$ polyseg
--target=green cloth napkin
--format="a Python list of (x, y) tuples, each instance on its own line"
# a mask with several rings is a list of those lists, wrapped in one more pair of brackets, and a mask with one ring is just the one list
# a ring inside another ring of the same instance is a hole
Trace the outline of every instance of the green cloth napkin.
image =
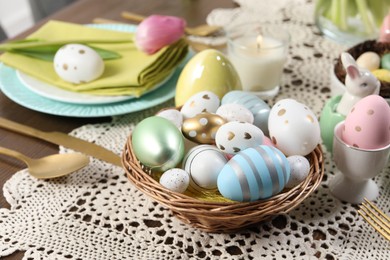
[[(137, 49), (134, 42), (103, 44), (89, 44), (97, 47), (114, 51), (120, 54), (122, 58), (111, 60), (105, 60), (105, 69), (103, 75), (99, 78), (91, 82), (80, 84), (74, 84), (66, 82), (57, 75), (53, 67), (53, 63), (10, 52), (6, 52), (0, 56), (0, 61), (7, 65), (19, 70), (36, 78), (58, 87), (72, 91), (98, 95), (134, 95), (138, 97), (170, 75), (173, 71), (185, 57), (188, 51), (188, 46), (183, 38), (175, 43), (162, 49), (153, 55), (148, 55), (142, 52)], [(50, 41), (70, 40), (75, 43), (79, 40), (99, 39), (103, 40), (108, 39), (113, 40), (134, 39), (134, 34), (130, 33), (89, 27), (81, 25), (58, 21), (49, 21), (38, 30), (26, 38), (39, 39)]]

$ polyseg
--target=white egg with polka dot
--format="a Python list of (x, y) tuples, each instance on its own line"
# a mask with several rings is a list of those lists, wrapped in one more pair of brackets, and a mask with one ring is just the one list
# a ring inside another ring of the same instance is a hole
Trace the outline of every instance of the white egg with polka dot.
[(102, 59), (98, 53), (93, 49), (85, 45), (79, 44), (68, 44), (61, 47), (56, 53), (53, 62), (55, 71), (59, 77), (65, 81), (75, 84), (80, 84), (89, 82), (97, 79), (103, 74), (105, 65)]
[(305, 156), (312, 152), (321, 140), (319, 123), (315, 115), (308, 106), (293, 99), (282, 99), (275, 104), (271, 109), (268, 121), (269, 135), (275, 146), (287, 156), (294, 155), (300, 155)]

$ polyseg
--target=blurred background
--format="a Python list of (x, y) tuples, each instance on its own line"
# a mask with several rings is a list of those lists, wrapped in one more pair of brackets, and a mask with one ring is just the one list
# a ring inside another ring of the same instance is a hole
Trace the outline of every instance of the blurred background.
[(30, 27), (36, 22), (40, 20), (54, 12), (59, 9), (71, 3), (76, 0), (14, 0), (10, 1), (0, 1), (0, 41), (7, 38), (11, 38), (16, 35), (22, 32)]

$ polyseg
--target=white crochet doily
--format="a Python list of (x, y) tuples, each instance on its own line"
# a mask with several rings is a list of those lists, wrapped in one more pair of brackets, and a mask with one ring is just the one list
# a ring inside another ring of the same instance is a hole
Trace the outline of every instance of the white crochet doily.
[[(18, 250), (26, 251), (24, 259), (314, 259), (388, 259), (390, 246), (382, 237), (363, 221), (356, 211), (356, 206), (338, 201), (329, 193), (328, 182), (334, 176), (335, 168), (329, 154), (325, 153), (325, 177), (320, 187), (292, 212), (233, 234), (205, 233), (180, 222), (167, 209), (145, 196), (130, 183), (122, 169), (94, 159), (89, 166), (69, 176), (47, 181), (34, 179), (24, 170), (16, 173), (3, 187), (3, 192), (12, 209), (0, 209), (0, 257)], [(288, 29), (292, 37), (289, 59), (285, 67), (281, 91), (275, 99), (268, 101), (270, 105), (282, 98), (293, 98), (307, 105), (318, 115), (330, 94), (329, 70), (335, 59), (344, 48), (322, 37), (313, 22), (313, 0), (276, 1), (239, 0), (240, 8), (225, 10), (214, 10), (208, 17), (208, 23), (224, 25), (228, 23), (253, 19), (270, 21)], [(111, 123), (87, 125), (72, 131), (71, 135), (96, 143), (120, 154), (131, 130), (140, 120), (155, 113), (161, 108), (173, 105), (171, 101), (155, 108), (115, 118)], [(390, 170), (388, 166), (375, 180), (381, 189), (376, 204), (388, 214), (390, 210)], [(61, 148), (60, 152), (65, 153), (67, 149)]]

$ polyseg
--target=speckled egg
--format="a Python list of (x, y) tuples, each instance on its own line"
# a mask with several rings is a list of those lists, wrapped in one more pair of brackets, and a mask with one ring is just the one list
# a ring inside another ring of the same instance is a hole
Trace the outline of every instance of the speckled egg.
[(264, 135), (261, 129), (254, 125), (244, 122), (233, 121), (225, 124), (221, 126), (218, 130), (216, 134), (215, 142), (217, 147), (223, 152), (231, 154), (235, 154), (250, 147), (255, 147), (263, 144)]
[(93, 49), (85, 45), (79, 44), (67, 44), (60, 48), (55, 54), (53, 62), (55, 71), (61, 79), (68, 82), (76, 84), (86, 83), (94, 80), (98, 78), (103, 74), (104, 70), (104, 63), (102, 59), (98, 53)]
[(275, 104), (272, 108), (269, 117), (269, 123), (268, 121), (270, 137), (275, 146), (287, 156), (296, 155), (300, 155), (305, 156), (314, 150), (321, 140), (319, 123), (313, 112), (305, 105), (293, 99), (282, 99)]
[(268, 135), (268, 121), (270, 110), (270, 106), (257, 96), (247, 92), (240, 90), (235, 90), (225, 94), (221, 101), (221, 105), (228, 104), (238, 104), (242, 105), (252, 112), (254, 116), (254, 120), (253, 124), (257, 126), (262, 130), (265, 135)]
[(189, 174), (185, 171), (183, 169), (177, 168), (173, 168), (163, 173), (159, 181), (161, 185), (170, 190), (175, 192), (182, 193), (186, 190), (189, 185), (190, 179)]
[(172, 122), (176, 127), (180, 129), (183, 123), (183, 116), (179, 110), (175, 109), (166, 109), (157, 113), (156, 116), (159, 116), (164, 118)]
[(282, 191), (289, 179), (290, 175), (290, 167), (286, 157), (278, 149), (268, 146), (262, 145), (255, 148), (248, 148), (235, 155), (223, 168), (219, 174), (217, 183), (218, 189), (223, 196), (232, 200), (239, 201), (254, 201), (260, 199), (266, 199)]
[(202, 112), (204, 112), (215, 113), (220, 105), (220, 101), (219, 97), (212, 92), (210, 91), (202, 91), (190, 97), (181, 108), (181, 112), (184, 118), (184, 119), (191, 118)]
[(188, 139), (194, 142), (204, 144), (214, 144), (215, 142), (216, 134), (218, 130), (222, 125), (226, 123), (226, 122), (221, 116), (214, 114), (203, 112), (191, 118), (185, 119), (182, 126), (182, 131), (184, 136)]
[(254, 120), (254, 117), (251, 111), (242, 105), (235, 103), (232, 103), (228, 104), (224, 104), (219, 107), (215, 113), (219, 115), (227, 121), (229, 122), (231, 121), (235, 121), (246, 122), (252, 124)]
[(364, 68), (371, 71), (374, 70), (378, 69), (380, 66), (380, 57), (377, 53), (370, 51), (369, 52), (365, 52), (360, 55), (356, 60), (356, 63), (359, 67)]
[(302, 182), (308, 175), (310, 171), (310, 164), (307, 158), (299, 155), (295, 155), (287, 157), (287, 159), (290, 165), (290, 176), (289, 180), (286, 185), (287, 188), (292, 188), (296, 186)]
[(223, 153), (214, 146), (210, 145), (199, 145), (190, 150), (185, 156), (183, 160), (183, 166), (184, 170), (190, 174), (190, 185), (197, 190), (202, 189), (213, 189), (217, 188), (217, 181), (218, 175), (224, 166), (226, 164), (227, 160)]
[(357, 102), (345, 119), (344, 129), (342, 131), (341, 135), (344, 142), (352, 146), (363, 149), (377, 149), (386, 146), (390, 143), (390, 109), (389, 105), (385, 99), (378, 95), (370, 95)]

